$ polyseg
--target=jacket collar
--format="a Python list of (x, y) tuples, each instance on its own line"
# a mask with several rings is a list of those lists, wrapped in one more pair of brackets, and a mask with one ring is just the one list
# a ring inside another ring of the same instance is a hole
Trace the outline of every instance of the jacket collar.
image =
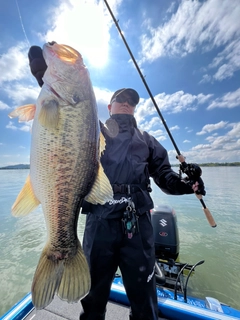
[(136, 120), (133, 115), (125, 114), (114, 114), (113, 116), (112, 114), (110, 118), (116, 121), (118, 124), (120, 128), (128, 127), (130, 128), (134, 127), (137, 128), (137, 125)]

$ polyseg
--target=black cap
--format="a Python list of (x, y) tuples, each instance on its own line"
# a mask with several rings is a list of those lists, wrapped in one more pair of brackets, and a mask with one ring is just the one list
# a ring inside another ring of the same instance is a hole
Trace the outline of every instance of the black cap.
[(124, 88), (120, 89), (115, 92), (111, 98), (110, 103), (110, 105), (112, 101), (115, 97), (123, 92), (125, 92), (132, 98), (136, 105), (139, 103), (139, 94), (134, 89), (130, 88)]

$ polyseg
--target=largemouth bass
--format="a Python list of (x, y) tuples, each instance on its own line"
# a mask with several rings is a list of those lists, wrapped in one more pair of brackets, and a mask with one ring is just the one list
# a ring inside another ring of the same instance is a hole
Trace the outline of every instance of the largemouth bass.
[(43, 55), (48, 67), (43, 78), (44, 84), (35, 105), (28, 105), (20, 107), (9, 114), (10, 118), (19, 117), (19, 121), (28, 121), (33, 119), (30, 161), (30, 173), (12, 208), (12, 215), (21, 216), (28, 214), (41, 204), (45, 218), (47, 231), (47, 241), (42, 253), (33, 279), (31, 291), (33, 303), (38, 310), (45, 307), (53, 300), (55, 293), (62, 299), (71, 302), (76, 302), (87, 294), (90, 288), (90, 279), (89, 268), (77, 235), (77, 224), (81, 203), (84, 198), (90, 202), (103, 204), (113, 197), (112, 188), (106, 176), (100, 163), (100, 156), (105, 147), (105, 141), (99, 130), (96, 102), (88, 71), (84, 64), (80, 53), (68, 46), (55, 43), (48, 43), (43, 46)]

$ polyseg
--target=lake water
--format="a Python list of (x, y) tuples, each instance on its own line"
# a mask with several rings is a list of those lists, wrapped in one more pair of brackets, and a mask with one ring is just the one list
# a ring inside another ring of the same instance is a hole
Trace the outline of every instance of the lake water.
[[(208, 194), (203, 198), (217, 223), (217, 228), (211, 228), (206, 219), (199, 200), (194, 195), (174, 196), (165, 195), (153, 184), (152, 196), (156, 205), (165, 204), (174, 208), (177, 214), (180, 239), (180, 261), (192, 264), (205, 259), (205, 264), (197, 267), (194, 276), (190, 278), (188, 286), (188, 293), (202, 297), (211, 296), (240, 310), (240, 200), (239, 196), (240, 188), (240, 167), (208, 167), (203, 169), (203, 178)], [(27, 177), (29, 170), (0, 170), (0, 289), (0, 316), (4, 313), (30, 290), (33, 276), (38, 260), (46, 239), (46, 230), (41, 205), (32, 213), (24, 217), (16, 218), (11, 216), (11, 207)], [(85, 220), (85, 216), (80, 216), (78, 230), (80, 239), (82, 238)]]

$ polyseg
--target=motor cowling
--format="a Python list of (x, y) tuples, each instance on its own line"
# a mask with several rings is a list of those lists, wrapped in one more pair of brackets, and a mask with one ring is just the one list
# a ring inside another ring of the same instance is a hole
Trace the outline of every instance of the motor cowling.
[(174, 210), (168, 206), (162, 205), (151, 211), (151, 219), (153, 227), (154, 236), (155, 242), (155, 255), (157, 259), (167, 260), (172, 259), (176, 260), (179, 254), (179, 236), (177, 224), (177, 218)]

